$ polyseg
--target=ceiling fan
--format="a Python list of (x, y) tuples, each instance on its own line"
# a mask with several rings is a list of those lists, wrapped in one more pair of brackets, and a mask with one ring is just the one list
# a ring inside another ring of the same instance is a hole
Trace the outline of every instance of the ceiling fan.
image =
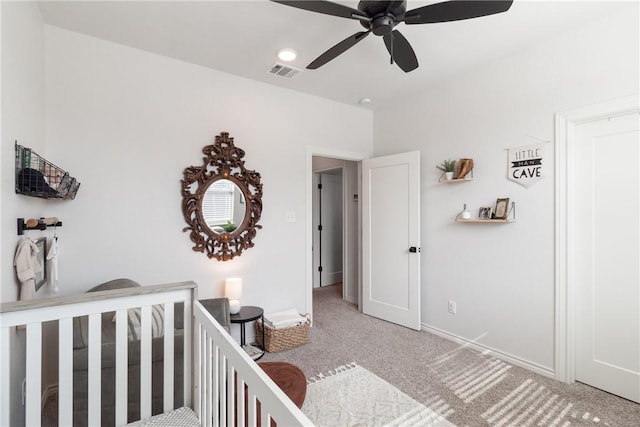
[(276, 3), (323, 14), (358, 20), (366, 30), (358, 32), (338, 43), (322, 54), (305, 68), (310, 69), (316, 69), (334, 59), (358, 43), (371, 33), (382, 37), (386, 47), (391, 57), (391, 63), (396, 63), (404, 72), (410, 72), (418, 67), (418, 62), (414, 50), (406, 39), (399, 31), (394, 29), (401, 21), (408, 25), (435, 23), (462, 20), (485, 16), (505, 12), (510, 8), (513, 1), (483, 0), (454, 0), (433, 4), (406, 11), (407, 1), (359, 1), (357, 9), (328, 1), (292, 1), (270, 0)]

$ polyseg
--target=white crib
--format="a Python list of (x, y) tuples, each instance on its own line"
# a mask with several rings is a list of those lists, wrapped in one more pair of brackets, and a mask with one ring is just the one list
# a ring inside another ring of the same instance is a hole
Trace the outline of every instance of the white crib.
[[(272, 421), (281, 426), (308, 426), (313, 424), (241, 348), (195, 298), (197, 285), (191, 281), (178, 283), (89, 293), (80, 295), (0, 304), (0, 341), (1, 349), (0, 372), (2, 376), (0, 392), (0, 426), (15, 425), (15, 420), (22, 420), (22, 416), (11, 412), (24, 410), (25, 426), (41, 426), (43, 335), (43, 322), (58, 321), (58, 425), (73, 426), (73, 317), (88, 316), (88, 426), (98, 426), (101, 422), (101, 336), (102, 312), (116, 312), (115, 416), (116, 425), (126, 425), (127, 421), (127, 309), (141, 308), (140, 367), (140, 418), (144, 421), (152, 416), (151, 393), (151, 306), (159, 304), (164, 307), (164, 339), (163, 412), (168, 413), (176, 409), (174, 403), (174, 306), (184, 302), (184, 335), (183, 374), (184, 406), (193, 409), (200, 426), (270, 426)], [(26, 356), (26, 378), (24, 388), (12, 386), (12, 357)], [(261, 409), (257, 411), (257, 401)]]

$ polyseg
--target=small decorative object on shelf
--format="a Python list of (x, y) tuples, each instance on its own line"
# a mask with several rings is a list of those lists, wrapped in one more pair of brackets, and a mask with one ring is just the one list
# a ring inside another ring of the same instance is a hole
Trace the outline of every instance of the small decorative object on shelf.
[(463, 211), (457, 216), (462, 219), (471, 219), (471, 213), (469, 209), (467, 209), (467, 204), (464, 204)]
[(469, 223), (508, 223), (515, 222), (516, 218), (515, 209), (515, 202), (511, 202), (509, 207), (509, 198), (497, 200), (495, 212), (492, 213), (492, 207), (482, 207), (478, 209), (478, 218), (471, 218), (466, 203), (464, 206), (464, 210), (457, 215), (454, 222)]
[(488, 219), (492, 219), (492, 208), (490, 207), (481, 207), (479, 208), (478, 217), (480, 219), (484, 219), (484, 220)]
[(29, 148), (26, 148), (20, 145), (15, 141), (15, 193), (35, 197), (43, 198), (64, 199), (74, 199), (78, 190), (80, 183), (67, 172), (45, 159)]
[(505, 220), (507, 219), (509, 203), (509, 198), (498, 198), (496, 202), (496, 206), (495, 211), (493, 218), (496, 219), (501, 219)]
[(436, 166), (436, 168), (443, 172), (442, 177), (441, 175), (440, 179), (441, 181), (443, 176), (447, 182), (453, 179), (454, 171), (455, 171), (456, 161), (454, 160), (448, 159), (450, 160), (444, 160), (441, 164)]
[(438, 181), (441, 183), (448, 183), (467, 182), (473, 180), (473, 170), (474, 164), (473, 159), (462, 158), (457, 161), (451, 160), (447, 160), (436, 167), (443, 172)]
[(467, 158), (461, 158), (457, 163), (456, 171), (455, 175), (456, 179), (464, 179), (470, 173), (471, 173), (474, 167), (474, 163), (473, 159)]

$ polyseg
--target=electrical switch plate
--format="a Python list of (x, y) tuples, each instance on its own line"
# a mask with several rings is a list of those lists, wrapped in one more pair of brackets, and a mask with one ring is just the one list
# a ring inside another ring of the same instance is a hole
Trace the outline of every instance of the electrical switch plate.
[(457, 309), (456, 304), (456, 302), (452, 300), (449, 300), (448, 303), (448, 312), (451, 314), (456, 314)]
[(291, 223), (296, 222), (296, 215), (295, 211), (287, 211), (285, 215), (285, 221)]

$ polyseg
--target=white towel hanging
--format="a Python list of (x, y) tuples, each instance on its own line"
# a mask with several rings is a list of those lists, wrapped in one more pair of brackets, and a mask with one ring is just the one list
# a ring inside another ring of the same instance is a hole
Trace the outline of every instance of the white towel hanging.
[(51, 278), (50, 282), (53, 292), (56, 293), (59, 291), (57, 284), (59, 278), (58, 261), (58, 237), (54, 236), (51, 241), (49, 250), (46, 259), (51, 262), (50, 264), (51, 266), (50, 268)]

